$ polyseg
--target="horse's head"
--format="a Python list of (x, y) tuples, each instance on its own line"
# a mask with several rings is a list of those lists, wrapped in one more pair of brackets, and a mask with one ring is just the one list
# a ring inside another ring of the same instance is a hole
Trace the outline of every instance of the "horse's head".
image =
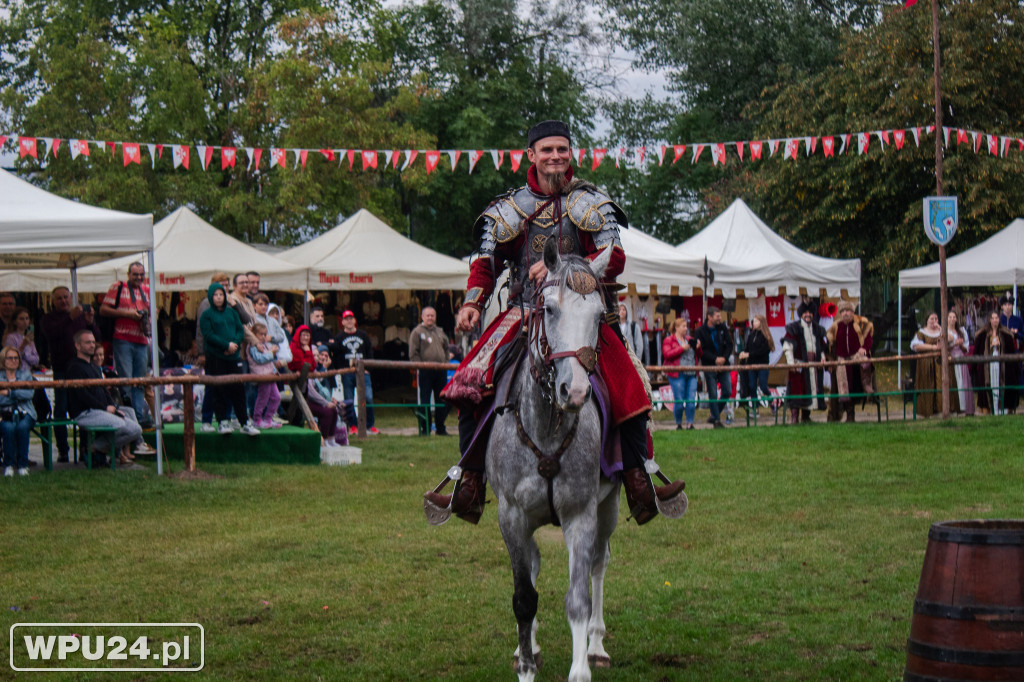
[(547, 281), (538, 289), (536, 333), (531, 334), (531, 351), (535, 360), (535, 367), (549, 384), (552, 400), (562, 410), (576, 412), (584, 406), (591, 394), (589, 375), (596, 367), (598, 351), (599, 328), (605, 312), (604, 299), (600, 281), (610, 261), (611, 249), (605, 249), (592, 263), (573, 255), (561, 256), (557, 249), (558, 238), (548, 238), (544, 253), (544, 261), (549, 273)]

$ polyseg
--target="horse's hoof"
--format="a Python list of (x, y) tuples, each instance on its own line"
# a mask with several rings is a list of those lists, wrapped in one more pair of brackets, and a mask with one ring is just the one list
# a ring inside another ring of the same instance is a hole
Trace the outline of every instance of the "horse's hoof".
[(424, 498), (424, 511), (429, 524), (433, 526), (438, 526), (443, 524), (448, 521), (451, 516), (451, 509), (439, 507), (428, 500)]
[(668, 518), (674, 519), (681, 518), (686, 512), (688, 508), (688, 499), (685, 492), (681, 492), (668, 500), (662, 501), (655, 496), (657, 506), (660, 513)]
[(588, 662), (596, 668), (610, 668), (611, 666), (610, 657), (591, 654), (592, 655), (588, 655)]
[[(534, 657), (535, 666), (537, 670), (541, 669), (543, 665), (543, 660), (541, 655), (538, 651)], [(519, 672), (519, 657), (517, 654), (513, 656), (512, 663), (513, 671), (518, 674)]]

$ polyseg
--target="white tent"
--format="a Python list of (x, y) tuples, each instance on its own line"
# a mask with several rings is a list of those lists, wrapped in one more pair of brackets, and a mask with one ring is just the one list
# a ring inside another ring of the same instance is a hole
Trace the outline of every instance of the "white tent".
[(401, 235), (367, 210), (361, 209), (338, 226), (310, 241), (280, 254), (281, 259), (308, 269), (308, 290), (355, 290), (464, 289), (469, 271), (468, 263), (431, 250)]
[(0, 171), (0, 269), (49, 268), (69, 269), (104, 260), (120, 254), (135, 253), (151, 249), (153, 245), (152, 216), (132, 214), (95, 207), (59, 197), (35, 186), (6, 171)]
[[(131, 214), (91, 206), (59, 197), (39, 188), (5, 171), (0, 172), (0, 268), (19, 272), (26, 267), (69, 269), (73, 292), (77, 297), (76, 276), (78, 266), (122, 255), (148, 251), (150, 268), (152, 268), (153, 231), (152, 216)], [(157, 335), (155, 298), (153, 294), (150, 303), (150, 321), (152, 337)], [(162, 475), (162, 440), (157, 438), (157, 473)], [(158, 430), (160, 426), (160, 394), (158, 390), (154, 417)], [(159, 362), (155, 346), (152, 347), (154, 373), (159, 373)]]
[(620, 239), (626, 258), (624, 270), (617, 280), (619, 284), (629, 286), (641, 295), (652, 294), (689, 296), (702, 287), (703, 256), (673, 246), (635, 228), (620, 230)]
[(797, 295), (801, 289), (813, 296), (822, 292), (829, 297), (860, 298), (860, 259), (839, 260), (813, 255), (794, 246), (773, 231), (740, 199), (736, 199), (733, 204), (696, 235), (676, 247), (689, 255), (706, 256), (715, 273), (713, 287), (727, 298), (734, 298), (741, 289), (745, 298), (756, 298), (761, 290), (767, 296), (778, 296), (782, 287), (788, 295)]
[[(1017, 300), (1017, 286), (1024, 283), (1024, 219), (1017, 218), (1002, 230), (981, 243), (947, 259), (946, 264), (947, 286), (1013, 286), (1013, 299)], [(936, 288), (940, 287), (939, 262), (915, 268), (900, 271), (898, 279), (898, 343), (902, 349), (902, 288)]]
[[(161, 291), (205, 291), (214, 272), (221, 271), (231, 274), (250, 271), (260, 272), (262, 289), (304, 289), (306, 279), (305, 269), (283, 261), (231, 237), (205, 221), (186, 207), (181, 207), (153, 226), (154, 244), (155, 281)], [(105, 292), (113, 282), (125, 279), (128, 267), (133, 262), (141, 260), (141, 254), (136, 254), (108, 260), (78, 269), (78, 288), (84, 291)], [(0, 273), (0, 288), (23, 291), (47, 291), (67, 281), (52, 271), (31, 270), (20, 272), (18, 283), (9, 285)]]

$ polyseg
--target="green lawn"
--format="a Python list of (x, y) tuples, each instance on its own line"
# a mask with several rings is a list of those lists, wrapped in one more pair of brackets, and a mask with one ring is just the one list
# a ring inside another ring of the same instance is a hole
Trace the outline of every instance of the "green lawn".
[[(0, 480), (0, 550), (3, 677), (9, 675), (8, 628), (18, 622), (199, 622), (206, 628), (206, 667), (202, 679), (511, 680), (510, 657), (516, 645), (508, 563), (492, 505), (478, 527), (454, 520), (436, 529), (426, 525), (420, 499), (454, 461), (456, 439), (381, 436), (364, 441), (363, 465), (349, 468), (205, 464), (198, 453), (199, 468), (223, 477), (199, 482), (158, 478), (152, 472), (66, 471)], [(840, 425), (656, 433), (656, 446), (662, 467), (687, 479), (691, 510), (681, 521), (656, 520), (640, 529), (621, 518), (605, 593), (612, 669), (595, 671), (594, 680), (899, 680), (929, 524), (951, 518), (1021, 518), (1024, 505), (1021, 416), (940, 422)], [(570, 637), (563, 610), (567, 570), (560, 530), (547, 528), (538, 533), (544, 564), (539, 583), (542, 680), (564, 680), (570, 664)], [(144, 679), (122, 672), (109, 679)]]

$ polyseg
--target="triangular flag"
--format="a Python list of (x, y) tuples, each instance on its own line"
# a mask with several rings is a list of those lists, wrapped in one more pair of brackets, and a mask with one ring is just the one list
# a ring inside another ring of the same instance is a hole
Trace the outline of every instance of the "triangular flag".
[(250, 170), (252, 168), (254, 156), (254, 148), (250, 147), (245, 147), (244, 149), (246, 153), (249, 160), (246, 170)]
[(769, 145), (770, 156), (774, 156), (777, 151), (781, 141), (777, 139), (773, 139), (768, 141)]
[(397, 169), (399, 161), (401, 157), (401, 150), (393, 150), (392, 152), (391, 165), (393, 169)]
[(495, 170), (499, 170), (503, 163), (504, 157), (504, 150), (498, 150), (492, 149), (490, 151)]
[(8, 138), (6, 135), (0, 135), (0, 148), (2, 148)]
[(229, 167), (235, 168), (237, 152), (236, 147), (221, 147), (221, 169), (223, 170)]
[(616, 168), (620, 168), (620, 161), (624, 155), (626, 151), (626, 147), (620, 147), (617, 151), (615, 155), (615, 160)]
[(917, 0), (905, 0), (905, 8), (908, 8), (914, 6), (917, 2)]
[(305, 149), (298, 149), (293, 151), (296, 151), (297, 160), (301, 163), (301, 167), (304, 172), (305, 169), (309, 150)]
[(453, 172), (461, 155), (461, 150), (445, 150), (445, 151), (449, 157), (451, 165), (451, 169)]
[(425, 152), (426, 158), (426, 168), (428, 175), (436, 168), (440, 157), (440, 151), (434, 150), (429, 150)]
[(141, 164), (141, 154), (139, 144), (135, 143), (122, 143), (123, 161), (123, 165), (127, 166), (131, 163)]
[[(206, 170), (213, 152), (211, 147), (204, 145), (197, 145), (197, 151), (201, 167), (204, 171)], [(209, 155), (206, 153), (209, 152)]]
[(69, 141), (69, 148), (73, 159), (77, 159), (78, 155), (90, 156), (90, 151), (89, 144), (87, 140), (74, 139)]
[(106, 144), (110, 151), (112, 158), (116, 152), (116, 147), (117, 143), (108, 141), (104, 144)]
[(663, 165), (664, 156), (667, 150), (667, 145), (661, 145), (659, 151), (659, 166)]
[(968, 142), (968, 138), (967, 131), (963, 129), (957, 129), (956, 141), (958, 145)]
[(787, 139), (784, 154), (784, 158), (790, 158), (795, 161), (796, 160), (799, 146), (799, 138), (793, 138), (791, 139)]
[(858, 150), (860, 154), (864, 154), (868, 150), (870, 139), (870, 134), (866, 132), (858, 133)]
[(347, 149), (345, 155), (349, 164), (349, 169), (352, 170), (354, 165), (355, 149)]
[(252, 156), (251, 156), (253, 167), (258, 168), (261, 160), (262, 152), (262, 148), (256, 148), (251, 151)]
[[(949, 127), (943, 126), (942, 130), (943, 130), (944, 147), (948, 148), (949, 144), (949, 138), (951, 130)], [(919, 147), (919, 141), (918, 144)]]
[(384, 167), (386, 168), (392, 164), (392, 160), (394, 156), (395, 152), (391, 150), (384, 150), (385, 160)]
[(344, 159), (348, 158), (349, 150), (344, 149), (331, 150), (333, 151), (337, 159), (339, 167), (340, 167)]
[(42, 141), (43, 145), (43, 157), (45, 158), (48, 153), (52, 148), (53, 142), (53, 138), (47, 137), (41, 137), (37, 139)]
[(642, 146), (638, 148), (638, 166), (642, 167), (646, 150), (646, 146)]
[(156, 145), (148, 142), (146, 146), (151, 158), (151, 168), (155, 169), (156, 151)]
[(823, 153), (824, 157), (834, 157), (834, 153), (835, 151), (834, 147), (835, 141), (833, 136), (827, 136), (822, 138)]
[(980, 150), (982, 142), (982, 138), (977, 131), (971, 131), (971, 135), (974, 143), (974, 150), (977, 154)]
[(694, 164), (698, 161), (705, 146), (704, 144), (699, 144), (694, 146), (693, 150), (693, 154), (691, 163)]
[(739, 140), (736, 144), (737, 150), (737, 154), (741, 162), (743, 160), (744, 150), (744, 142)]
[[(920, 146), (920, 134), (921, 130), (920, 127), (914, 127), (912, 131), (915, 141), (916, 148)], [(948, 134), (947, 132), (946, 146), (948, 147)]]
[(362, 170), (366, 170), (369, 168), (377, 169), (378, 165), (377, 156), (377, 152), (374, 150), (361, 150)]
[(879, 140), (883, 153), (885, 149), (885, 145), (887, 141), (887, 133), (884, 131), (874, 131)]
[(902, 150), (905, 140), (905, 130), (899, 129), (895, 129), (893, 133), (894, 142), (898, 150)]
[(323, 148), (319, 150), (326, 160), (332, 163), (337, 160), (336, 154), (334, 149)]
[(674, 157), (672, 163), (675, 164), (681, 157), (686, 149), (686, 145), (673, 145)]
[(881, 137), (883, 144), (891, 144), (890, 139), (890, 130), (881, 130)]
[(271, 159), (270, 164), (271, 168), (278, 166), (282, 168), (286, 168), (286, 150), (281, 148), (270, 148)]
[(472, 173), (476, 165), (483, 156), (483, 150), (472, 150), (469, 154), (468, 160), (469, 166), (468, 172)]
[(805, 148), (805, 155), (810, 156), (815, 150), (817, 141), (817, 137), (808, 136), (804, 138)]
[(926, 128), (927, 135), (928, 134), (933, 134), (935, 129), (935, 125), (931, 125)]
[(750, 143), (751, 160), (755, 159), (760, 160), (762, 157), (762, 151), (763, 143), (758, 140), (751, 140)]
[(20, 137), (19, 140), (19, 148), (20, 158), (24, 158), (26, 156), (32, 156), (33, 158), (37, 158), (37, 143), (36, 138)]
[(1001, 156), (1005, 157), (1009, 150), (1010, 138), (1006, 136), (1001, 136)]
[(418, 150), (412, 149), (414, 150), (405, 150), (406, 159), (403, 165), (401, 170), (403, 171), (409, 167), (415, 160), (418, 154)]
[(172, 158), (173, 166), (176, 170), (181, 165), (188, 171), (189, 157), (189, 145), (174, 145), (172, 149)]
[(988, 150), (990, 154), (994, 156), (998, 155), (998, 145), (997, 136), (990, 134), (988, 137)]
[(581, 166), (586, 155), (586, 148), (581, 148), (577, 150), (577, 166), (579, 167)]
[(524, 150), (518, 149), (520, 150), (510, 150), (510, 159), (511, 167), (513, 172), (518, 172), (518, 170), (524, 154)]
[(842, 155), (849, 145), (849, 141), (851, 136), (850, 134), (843, 134), (841, 137), (841, 145), (839, 150), (838, 155)]
[(596, 170), (601, 163), (607, 151), (607, 148), (592, 148), (592, 170)]
[(725, 162), (725, 147), (724, 143), (716, 143), (711, 145), (711, 149), (713, 164), (714, 165)]
[(51, 140), (50, 149), (55, 159), (62, 142), (61, 138), (55, 138)]

